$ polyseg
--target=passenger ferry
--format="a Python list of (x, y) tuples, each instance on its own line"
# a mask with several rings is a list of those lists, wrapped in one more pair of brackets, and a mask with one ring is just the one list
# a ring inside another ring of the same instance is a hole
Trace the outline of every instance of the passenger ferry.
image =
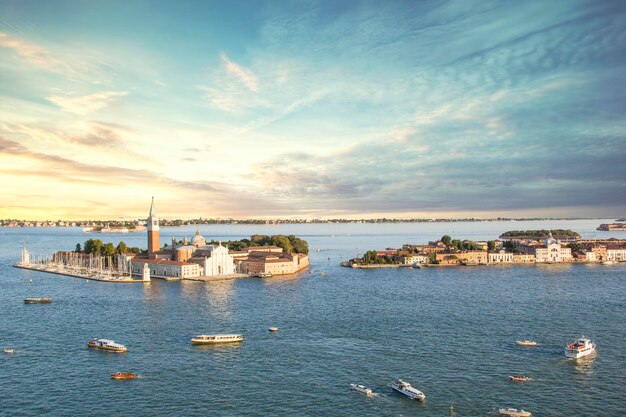
[(127, 351), (127, 349), (124, 345), (116, 343), (112, 340), (94, 338), (88, 341), (88, 347), (90, 347), (108, 351), (117, 352), (121, 353)]
[(582, 337), (575, 342), (567, 345), (565, 349), (565, 357), (570, 358), (577, 359), (591, 354), (595, 352), (596, 346), (591, 340), (586, 338)]
[(215, 335), (199, 335), (192, 338), (192, 344), (195, 345), (219, 344), (228, 343), (235, 343), (243, 341), (243, 336), (239, 334), (217, 334)]
[(417, 389), (413, 387), (408, 383), (400, 379), (399, 379), (393, 383), (392, 386), (393, 389), (403, 394), (409, 398), (413, 400), (424, 401), (426, 397), (422, 392)]

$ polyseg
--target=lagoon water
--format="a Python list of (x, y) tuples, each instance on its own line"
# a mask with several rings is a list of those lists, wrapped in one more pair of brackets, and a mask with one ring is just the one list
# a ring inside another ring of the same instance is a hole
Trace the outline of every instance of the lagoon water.
[[(587, 237), (620, 237), (619, 232), (597, 232), (595, 226), (610, 219), (577, 221), (247, 226), (200, 226), (204, 237), (224, 240), (247, 237), (253, 234), (297, 234), (310, 242), (312, 268), (298, 276), (227, 281), (211, 283), (153, 281), (147, 285), (102, 283), (12, 268), (24, 244), (35, 254), (69, 249), (91, 237), (145, 247), (145, 234), (88, 235), (75, 228), (0, 228), (0, 347), (15, 347), (16, 354), (0, 356), (0, 415), (159, 415), (282, 416), (305, 415), (334, 416), (447, 416), (452, 402), (459, 416), (487, 416), (499, 407), (525, 408), (537, 416), (614, 416), (626, 414), (624, 366), (626, 362), (626, 265), (567, 265), (367, 270), (342, 269), (338, 263), (372, 248), (397, 247), (406, 242), (423, 243), (447, 233), (459, 238), (493, 239), (506, 230), (538, 228), (572, 228)], [(223, 332), (244, 333), (245, 339), (241, 346), (195, 347), (189, 343), (193, 334)], [(598, 343), (598, 353), (588, 360), (564, 360), (563, 346), (583, 334)], [(400, 376), (426, 393), (426, 403), (413, 402), (394, 393), (388, 385)], [(125, 355), (88, 350), (86, 342), (91, 337), (111, 338), (129, 347)], [(193, 235), (195, 227), (161, 229), (162, 242)], [(347, 389), (350, 383), (363, 383), (381, 395), (370, 399)], [(111, 381), (111, 372), (132, 370), (145, 378), (132, 381)], [(24, 305), (23, 297), (52, 295), (51, 305)], [(538, 348), (519, 348), (514, 343), (519, 338), (534, 338), (542, 343)], [(520, 373), (533, 377), (530, 383), (510, 383), (507, 376)], [(276, 334), (267, 331), (269, 325), (281, 328)]]

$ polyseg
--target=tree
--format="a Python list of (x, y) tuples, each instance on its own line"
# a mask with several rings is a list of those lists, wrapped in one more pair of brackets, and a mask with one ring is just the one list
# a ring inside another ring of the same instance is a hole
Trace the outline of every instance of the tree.
[(365, 264), (373, 264), (377, 263), (378, 259), (375, 251), (371, 250), (365, 253), (363, 259)]
[(84, 247), (84, 252), (88, 254), (100, 255), (102, 254), (103, 246), (103, 242), (99, 239), (90, 239), (85, 242)]
[(463, 246), (463, 242), (458, 239), (454, 239), (453, 241), (452, 239), (450, 246), (454, 247), (459, 250), (462, 250)]
[(436, 263), (437, 263), (436, 257), (436, 253), (434, 252), (430, 252), (428, 253), (429, 263), (435, 264)]
[(488, 250), (491, 251), (495, 251), (496, 249), (496, 245), (494, 240), (491, 240), (487, 242), (488, 246)]
[(104, 245), (102, 249), (102, 255), (106, 257), (115, 255), (116, 251), (115, 247), (112, 242), (111, 244), (110, 242)]
[(76, 245), (75, 252), (81, 252), (81, 247), (80, 243), (77, 243)]
[(451, 244), (452, 239), (451, 238), (449, 235), (445, 235), (440, 239), (441, 241), (441, 242), (447, 246), (450, 246)]
[(284, 252), (288, 253), (292, 253), (294, 252), (293, 247), (289, 239), (285, 236), (279, 235), (275, 235), (277, 236), (272, 236), (272, 244), (279, 247), (283, 249)]
[[(116, 253), (121, 254), (125, 254), (127, 250), (127, 246), (124, 241), (120, 241), (116, 248)], [(167, 242), (166, 245), (167, 247)]]

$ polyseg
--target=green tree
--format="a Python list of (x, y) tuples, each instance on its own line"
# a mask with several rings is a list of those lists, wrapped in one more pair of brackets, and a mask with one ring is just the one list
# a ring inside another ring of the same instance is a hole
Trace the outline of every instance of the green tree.
[(289, 235), (288, 238), (293, 247), (294, 253), (308, 254), (309, 250), (308, 246), (308, 242), (293, 235)]
[(76, 245), (75, 252), (81, 252), (81, 247), (80, 243), (77, 243)]
[(90, 239), (85, 242), (84, 247), (84, 252), (88, 254), (100, 255), (102, 254), (103, 246), (103, 242), (99, 239)]
[(488, 246), (488, 250), (491, 251), (495, 251), (496, 249), (496, 244), (494, 240), (491, 240), (487, 242)]
[(441, 239), (440, 238), (441, 242), (447, 246), (450, 246), (452, 241), (451, 237), (449, 235), (444, 235)]
[[(125, 254), (127, 250), (127, 246), (124, 241), (120, 241), (116, 248), (116, 253), (121, 254)], [(165, 245), (167, 246), (167, 242)]]
[(106, 257), (115, 255), (116, 251), (115, 247), (112, 242), (111, 244), (110, 242), (104, 245), (102, 249), (102, 255)]
[(450, 245), (448, 246), (451, 246), (459, 250), (462, 250), (463, 248), (463, 243), (459, 239), (456, 239), (452, 240)]
[(377, 256), (375, 251), (371, 250), (365, 253), (363, 259), (365, 264), (373, 264), (377, 263)]
[(429, 263), (435, 264), (436, 263), (437, 263), (436, 257), (436, 253), (434, 252), (430, 252), (428, 253)]
[(285, 236), (279, 235), (277, 235), (272, 237), (272, 244), (279, 247), (283, 249), (284, 252), (288, 253), (292, 253), (294, 252), (293, 247), (289, 239)]

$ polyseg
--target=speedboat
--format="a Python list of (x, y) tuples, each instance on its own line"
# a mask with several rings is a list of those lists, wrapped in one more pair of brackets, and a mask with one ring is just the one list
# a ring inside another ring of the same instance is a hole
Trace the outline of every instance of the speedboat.
[(591, 340), (587, 338), (582, 337), (575, 342), (567, 345), (565, 349), (565, 357), (570, 358), (577, 359), (591, 354), (595, 352), (596, 346)]
[(513, 408), (510, 408), (506, 409), (500, 409), (498, 410), (500, 415), (502, 415), (514, 417), (529, 417), (533, 414), (532, 413), (524, 410), (520, 410)]
[(271, 332), (277, 332), (279, 329), (276, 327), (269, 327), (268, 331), (269, 330)]
[(128, 372), (116, 372), (111, 375), (111, 379), (119, 380), (136, 379), (140, 377), (136, 374)]
[(401, 393), (413, 400), (424, 401), (426, 397), (421, 391), (413, 387), (408, 383), (400, 379), (399, 379), (392, 384), (392, 388), (396, 391)]
[(526, 382), (531, 380), (532, 379), (528, 377), (523, 375), (517, 375), (513, 376), (509, 376), (509, 378), (511, 381), (520, 382)]
[(4, 353), (9, 354), (15, 353), (15, 350), (12, 348), (4, 348)]
[(235, 343), (243, 341), (243, 336), (239, 334), (217, 334), (215, 335), (199, 335), (192, 338), (192, 344), (195, 345), (219, 344), (226, 343)]
[(369, 396), (373, 395), (373, 391), (365, 386), (361, 384), (350, 384), (350, 387), (351, 389)]
[(51, 303), (52, 301), (51, 297), (31, 297), (24, 299), (24, 303), (27, 304), (34, 304)]
[(127, 351), (127, 349), (124, 345), (116, 343), (112, 340), (95, 338), (88, 341), (88, 347), (109, 351), (121, 353)]
[(515, 342), (517, 343), (516, 344), (520, 346), (524, 346), (531, 347), (538, 346), (538, 342), (530, 340), (519, 340)]

